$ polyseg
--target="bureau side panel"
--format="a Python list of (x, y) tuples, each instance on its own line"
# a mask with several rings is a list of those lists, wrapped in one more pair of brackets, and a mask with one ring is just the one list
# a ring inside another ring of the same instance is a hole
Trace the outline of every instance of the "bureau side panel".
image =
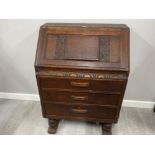
[(39, 76), (36, 76), (37, 83), (38, 89), (40, 100), (40, 101), (42, 112), (43, 117), (46, 117), (46, 112), (45, 107), (43, 102), (43, 98), (41, 89), (40, 80)]

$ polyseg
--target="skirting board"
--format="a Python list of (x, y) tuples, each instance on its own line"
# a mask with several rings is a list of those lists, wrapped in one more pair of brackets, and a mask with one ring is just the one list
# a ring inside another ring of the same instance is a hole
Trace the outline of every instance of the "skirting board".
[(13, 99), (22, 100), (26, 100), (39, 101), (40, 100), (39, 95), (35, 94), (30, 94), (16, 93), (12, 93), (0, 92), (0, 98), (7, 99)]
[[(35, 94), (28, 94), (16, 93), (12, 93), (0, 92), (0, 98), (7, 99), (11, 99), (24, 100), (39, 101), (40, 101), (39, 95)], [(145, 108), (153, 108), (155, 104), (155, 102), (149, 101), (145, 101), (129, 100), (123, 100), (123, 102), (122, 106), (126, 107), (130, 107)]]

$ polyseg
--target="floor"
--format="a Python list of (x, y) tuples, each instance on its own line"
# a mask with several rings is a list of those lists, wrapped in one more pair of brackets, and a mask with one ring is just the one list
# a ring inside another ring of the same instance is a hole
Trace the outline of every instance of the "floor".
[[(9, 99), (0, 99), (0, 134), (3, 135), (38, 135), (43, 135), (47, 134), (48, 123), (46, 119), (42, 118), (41, 112), (41, 108), (39, 102), (33, 101), (7, 100)], [(154, 135), (155, 133), (155, 113), (153, 113), (152, 109), (132, 108), (127, 107), (125, 108), (123, 107), (121, 111), (120, 116), (118, 123), (114, 125), (112, 131), (114, 136), (115, 135)], [(101, 133), (101, 126), (96, 124), (85, 122), (75, 121), (63, 120), (59, 123), (59, 127), (57, 133), (59, 135), (100, 135)]]

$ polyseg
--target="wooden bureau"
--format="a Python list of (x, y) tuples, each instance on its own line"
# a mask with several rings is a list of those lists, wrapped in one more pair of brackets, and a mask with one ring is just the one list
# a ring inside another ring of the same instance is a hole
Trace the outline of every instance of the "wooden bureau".
[(49, 124), (48, 133), (55, 133), (60, 119), (69, 119), (94, 122), (99, 122), (102, 126), (102, 134), (111, 134), (112, 123), (117, 123), (129, 74), (129, 29), (126, 25), (120, 24), (70, 24), (50, 23), (41, 26), (39, 36), (36, 56), (35, 67), (37, 81), (40, 97), (43, 117), (48, 118)]

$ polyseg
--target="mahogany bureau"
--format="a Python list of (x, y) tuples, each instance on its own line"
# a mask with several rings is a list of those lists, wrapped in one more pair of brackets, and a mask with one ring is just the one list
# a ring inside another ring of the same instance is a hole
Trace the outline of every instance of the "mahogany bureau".
[(59, 121), (62, 119), (69, 119), (101, 123), (102, 127), (102, 134), (111, 134), (112, 123), (117, 123), (129, 74), (129, 29), (126, 25), (120, 24), (86, 24), (48, 23), (41, 26), (39, 36), (36, 56), (35, 65), (36, 76), (40, 97), (43, 117), (48, 118), (49, 124), (48, 133), (56, 133)]

